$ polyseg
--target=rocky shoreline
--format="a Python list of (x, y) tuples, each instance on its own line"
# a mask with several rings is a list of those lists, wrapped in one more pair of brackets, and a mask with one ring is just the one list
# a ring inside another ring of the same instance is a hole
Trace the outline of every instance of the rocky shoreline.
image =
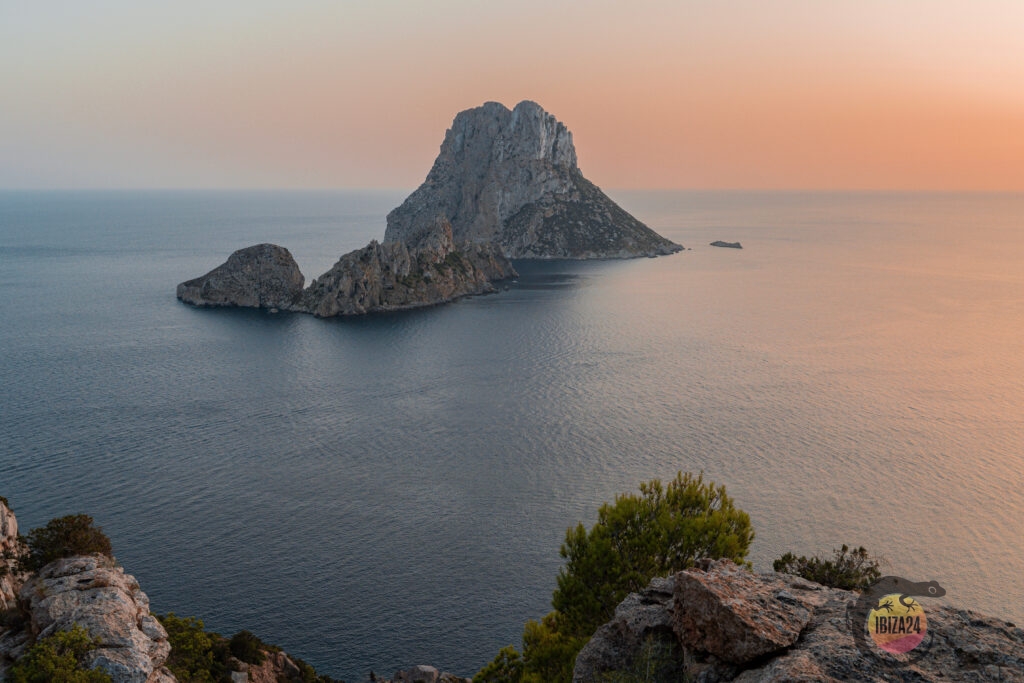
[[(921, 656), (906, 661), (859, 650), (851, 633), (848, 612), (858, 594), (826, 587), (789, 574), (752, 572), (727, 560), (702, 560), (694, 568), (652, 580), (645, 590), (627, 596), (616, 608), (613, 619), (598, 629), (576, 657), (573, 683), (588, 683), (612, 680), (694, 681), (698, 683), (873, 680), (960, 681), (1024, 681), (1024, 629), (1012, 623), (966, 610), (926, 601), (928, 646)], [(97, 554), (60, 558), (30, 574), (18, 573), (14, 556), (20, 547), (17, 520), (4, 501), (0, 503), (0, 580), (0, 679), (22, 658), (33, 643), (56, 632), (83, 627), (95, 641), (85, 660), (88, 666), (108, 674), (114, 683), (171, 683), (178, 680), (167, 666), (172, 649), (165, 627), (151, 614), (149, 600), (135, 579), (109, 557)], [(231, 683), (327, 680), (277, 648), (265, 646), (260, 664), (229, 659)], [(370, 680), (382, 683), (465, 683), (470, 680), (421, 664), (395, 673), (390, 679), (371, 675)], [(646, 677), (629, 678), (642, 669)]]

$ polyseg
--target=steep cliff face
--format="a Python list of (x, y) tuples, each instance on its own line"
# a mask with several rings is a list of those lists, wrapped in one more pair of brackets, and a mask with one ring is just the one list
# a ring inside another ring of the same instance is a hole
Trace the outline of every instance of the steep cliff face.
[(266, 308), (311, 313), (320, 317), (345, 316), (428, 306), (451, 301), (460, 297), (494, 291), (493, 281), (514, 277), (516, 272), (509, 262), (493, 244), (454, 243), (451, 224), (446, 219), (437, 218), (409, 235), (407, 239), (383, 244), (373, 241), (366, 247), (343, 255), (331, 269), (302, 290), (303, 276), (288, 251), (274, 245), (259, 245), (235, 252), (225, 263), (204, 276), (178, 285), (178, 298), (187, 303), (204, 306), (231, 306)]
[(524, 101), (511, 110), (494, 101), (458, 114), (446, 134), (438, 156), (424, 183), (387, 217), (385, 243), (405, 240), (425, 222), (442, 215), (452, 223), (455, 240), (497, 244), (509, 258), (623, 258), (669, 254), (682, 248), (657, 234), (618, 206), (580, 173), (571, 132), (534, 102)]
[(926, 613), (926, 653), (919, 657), (865, 653), (856, 647), (847, 608), (859, 598), (857, 593), (829, 588), (787, 574), (754, 573), (723, 560), (652, 581), (646, 590), (628, 596), (617, 608), (613, 620), (601, 627), (577, 655), (573, 683), (601, 682), (618, 673), (657, 668), (661, 680), (727, 681), (756, 682), (869, 680), (1024, 681), (1024, 629), (1004, 621), (965, 610), (926, 601), (917, 609)]
[(21, 550), (18, 541), (18, 528), (17, 519), (4, 500), (0, 499), (0, 612), (15, 608), (17, 593), (24, 579), (16, 570), (16, 558)]

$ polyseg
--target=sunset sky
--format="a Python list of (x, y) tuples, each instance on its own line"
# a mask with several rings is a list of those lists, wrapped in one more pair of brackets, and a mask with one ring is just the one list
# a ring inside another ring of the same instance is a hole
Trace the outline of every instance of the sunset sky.
[(682, 188), (1024, 190), (1024, 2), (1017, 0), (604, 1), (518, 0), (514, 2), (451, 0), (144, 2), (121, 0), (0, 0), (0, 188), (186, 187), (211, 188), (413, 188), (423, 180), (455, 113), (493, 99), (511, 106), (523, 99), (534, 99), (573, 130), (581, 168), (590, 179), (605, 188)]

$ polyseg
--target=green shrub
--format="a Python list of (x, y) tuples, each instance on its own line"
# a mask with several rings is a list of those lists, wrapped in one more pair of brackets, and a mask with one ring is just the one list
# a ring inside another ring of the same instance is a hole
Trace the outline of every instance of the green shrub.
[[(265, 659), (264, 651), (280, 651), (279, 647), (264, 643), (250, 631), (241, 631), (229, 640), (214, 632), (206, 631), (202, 621), (194, 617), (179, 618), (173, 613), (157, 617), (167, 631), (171, 650), (167, 663), (168, 667), (181, 683), (214, 683), (230, 681), (229, 660), (233, 657), (250, 664), (260, 665)], [(297, 658), (291, 658), (298, 668), (298, 677), (281, 678), (282, 683), (342, 683), (324, 675), (319, 675), (311, 665)]]
[(251, 664), (259, 665), (264, 661), (265, 656), (261, 649), (265, 647), (261, 640), (249, 631), (243, 630), (231, 637), (229, 646), (231, 654), (241, 661)]
[(666, 486), (656, 480), (640, 485), (640, 495), (626, 494), (617, 497), (614, 504), (605, 504), (599, 510), (597, 522), (588, 533), (581, 524), (568, 531), (560, 552), (566, 563), (559, 573), (551, 604), (563, 616), (561, 623), (571, 635), (587, 638), (613, 616), (615, 607), (630, 593), (644, 588), (653, 577), (668, 575), (690, 567), (701, 558), (726, 558), (742, 564), (754, 535), (747, 513), (735, 508), (724, 487), (703, 481), (703, 475), (680, 474)]
[(111, 677), (103, 671), (86, 668), (84, 664), (85, 656), (98, 645), (82, 627), (76, 625), (69, 631), (59, 631), (35, 643), (8, 671), (8, 680), (12, 683), (111, 683)]
[(529, 621), (524, 630), (522, 655), (507, 647), (479, 675), (507, 672), (507, 679), (482, 678), (483, 682), (498, 680), (553, 683), (570, 681), (576, 655), (598, 627), (610, 620), (617, 605), (630, 593), (645, 588), (652, 578), (684, 570), (703, 558), (727, 558), (742, 564), (754, 535), (748, 514), (736, 508), (723, 487), (681, 471), (666, 487), (658, 479), (640, 485), (640, 494), (624, 494), (599, 509), (597, 522), (588, 532), (582, 524), (568, 530), (560, 552), (566, 561), (557, 578), (557, 587), (552, 596), (553, 611), (539, 622)]
[(830, 561), (816, 556), (809, 558), (803, 556), (797, 557), (792, 553), (788, 552), (773, 562), (774, 571), (801, 576), (806, 579), (826, 586), (848, 590), (861, 591), (869, 587), (880, 578), (879, 561), (869, 556), (868, 551), (863, 547), (852, 550), (845, 544), (838, 550), (833, 549), (834, 557)]
[(202, 621), (193, 617), (178, 618), (173, 612), (166, 615), (157, 617), (167, 632), (171, 650), (166, 665), (181, 683), (213, 683), (224, 679), (227, 675), (226, 657), (218, 655), (228, 652), (226, 646), (216, 647), (219, 641), (224, 641), (218, 634), (206, 632)]
[(93, 526), (93, 518), (87, 515), (79, 514), (53, 519), (44, 527), (31, 530), (26, 538), (27, 552), (19, 558), (21, 567), (25, 571), (37, 571), (49, 563), (60, 558), (97, 553), (112, 557), (112, 544), (100, 527)]

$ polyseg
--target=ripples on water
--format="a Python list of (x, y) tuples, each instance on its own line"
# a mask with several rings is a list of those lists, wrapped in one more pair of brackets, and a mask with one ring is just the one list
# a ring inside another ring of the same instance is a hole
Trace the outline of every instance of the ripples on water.
[[(758, 530), (751, 558), (762, 569), (785, 550), (826, 553), (843, 542), (865, 546), (888, 559), (891, 573), (943, 583), (952, 602), (1021, 621), (1024, 513), (1024, 359), (1019, 342), (1024, 324), (1024, 197), (620, 192), (616, 197), (634, 214), (693, 250), (665, 258), (620, 262), (520, 263), (521, 278), (505, 292), (426, 310), (346, 321), (246, 311), (193, 310), (174, 301), (174, 284), (216, 266), (235, 248), (267, 240), (289, 246), (309, 279), (328, 269), (336, 256), (383, 234), (383, 217), (403, 193), (0, 193), (0, 294), (3, 298), (0, 484), (26, 529), (79, 510), (93, 514), (113, 539), (118, 557), (140, 580), (157, 611), (199, 615), (225, 634), (247, 628), (337, 676), (351, 678), (424, 661), (470, 675), (503, 645), (518, 641), (523, 621), (547, 613), (565, 527), (593, 521), (598, 505), (650, 478), (696, 469), (725, 484)], [(706, 247), (714, 239), (743, 241), (743, 251)]]

